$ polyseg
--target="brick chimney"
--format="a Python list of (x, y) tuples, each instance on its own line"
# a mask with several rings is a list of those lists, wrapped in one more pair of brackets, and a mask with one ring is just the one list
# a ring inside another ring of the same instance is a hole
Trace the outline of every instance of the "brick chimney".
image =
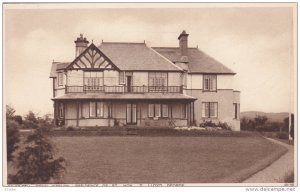
[(83, 38), (83, 34), (80, 34), (80, 37), (79, 37), (74, 41), (76, 45), (75, 52), (75, 57), (77, 57), (88, 47), (89, 41), (87, 41), (87, 40), (84, 36)]
[(179, 42), (179, 46), (181, 53), (181, 62), (186, 63), (188, 62), (188, 39), (189, 33), (188, 35), (184, 29), (181, 34), (180, 34), (178, 38)]

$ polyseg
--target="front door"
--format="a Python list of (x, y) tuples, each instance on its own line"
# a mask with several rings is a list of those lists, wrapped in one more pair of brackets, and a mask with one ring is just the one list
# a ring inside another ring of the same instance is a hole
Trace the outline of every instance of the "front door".
[(127, 76), (127, 92), (131, 92), (132, 78), (132, 76)]
[(127, 124), (137, 124), (137, 113), (136, 104), (130, 103), (128, 105), (127, 103), (126, 116), (126, 120)]

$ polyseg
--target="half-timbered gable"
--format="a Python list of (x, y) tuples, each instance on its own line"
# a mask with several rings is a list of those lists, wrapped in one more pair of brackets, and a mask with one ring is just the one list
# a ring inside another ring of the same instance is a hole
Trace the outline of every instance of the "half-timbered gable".
[(75, 69), (86, 69), (103, 70), (108, 69), (119, 70), (117, 66), (115, 66), (111, 60), (102, 52), (92, 43), (88, 48), (87, 48), (72, 62), (70, 64), (66, 69), (66, 70)]

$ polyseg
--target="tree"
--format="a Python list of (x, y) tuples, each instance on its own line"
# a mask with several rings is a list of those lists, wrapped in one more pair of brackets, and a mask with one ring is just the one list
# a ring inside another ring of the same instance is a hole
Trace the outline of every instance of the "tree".
[(53, 153), (53, 148), (48, 140), (43, 136), (41, 132), (41, 128), (38, 128), (33, 134), (28, 136), (27, 140), (25, 142), (26, 146), (24, 151), (20, 152), (17, 159), (18, 161), (17, 166), (18, 170), (16, 175), (12, 176), (12, 183), (21, 184), (37, 184), (48, 183), (52, 179), (57, 179), (62, 171), (66, 169), (64, 165), (65, 161), (66, 160), (62, 157), (55, 159)]
[(35, 114), (31, 111), (29, 111), (27, 115), (25, 117), (26, 120), (29, 121), (33, 122), (34, 123), (38, 123), (38, 121), (36, 115), (37, 114)]
[(6, 105), (6, 120), (11, 119), (14, 117), (15, 109), (9, 105)]
[(20, 140), (19, 137), (19, 124), (16, 122), (12, 120), (7, 120), (6, 124), (7, 136), (7, 159), (8, 161), (12, 161), (14, 156), (13, 157), (13, 153), (17, 148), (18, 150), (18, 144)]

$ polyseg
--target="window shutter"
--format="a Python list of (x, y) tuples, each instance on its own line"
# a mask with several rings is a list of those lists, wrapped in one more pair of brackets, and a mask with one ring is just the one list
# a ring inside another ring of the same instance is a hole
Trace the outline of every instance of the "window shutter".
[(168, 111), (168, 105), (167, 104), (163, 104), (162, 107), (162, 111), (163, 117), (168, 117), (169, 116)]

